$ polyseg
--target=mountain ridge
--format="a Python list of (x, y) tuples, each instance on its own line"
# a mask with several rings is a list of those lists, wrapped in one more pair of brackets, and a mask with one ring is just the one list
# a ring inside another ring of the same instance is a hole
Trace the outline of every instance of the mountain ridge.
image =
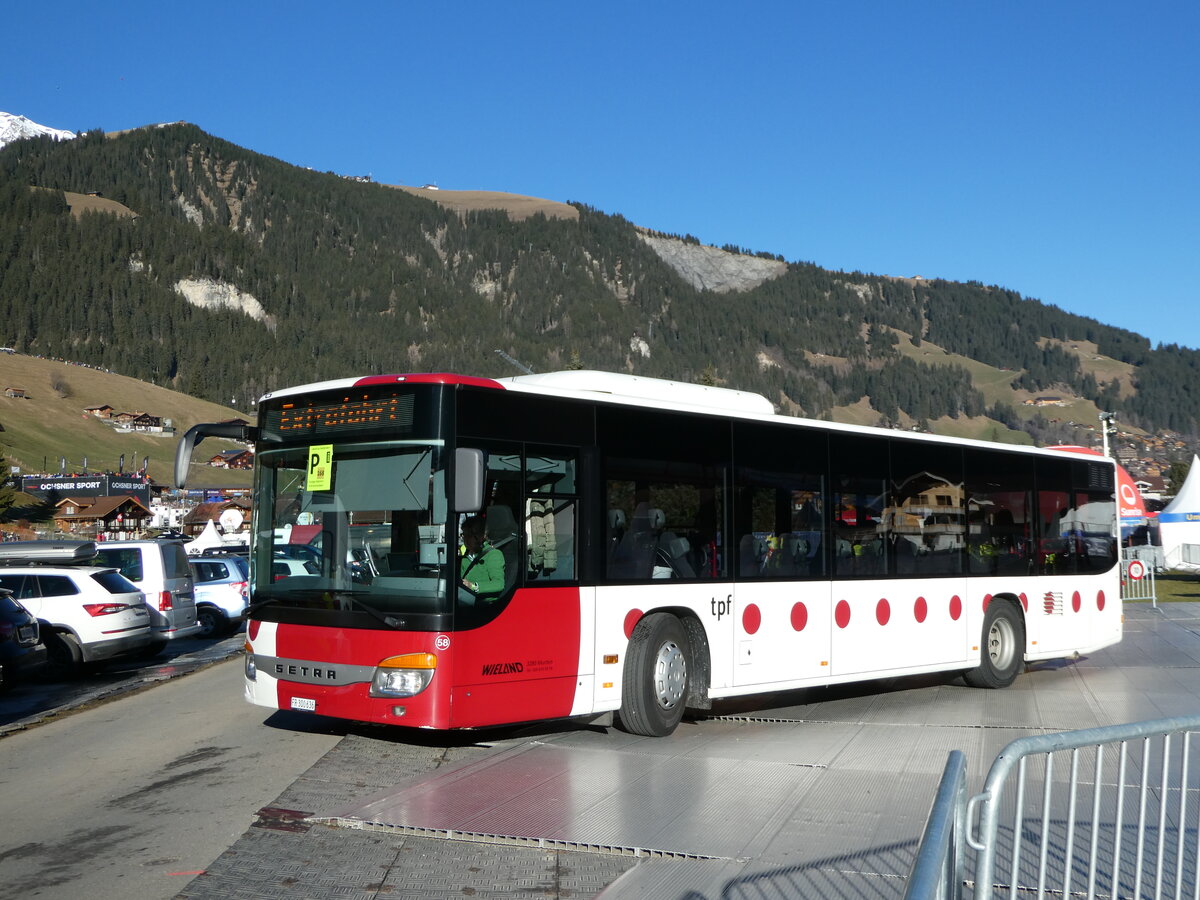
[[(924, 428), (938, 422), (990, 420), (1001, 438), (1018, 431), (1057, 443), (1074, 436), (1022, 402), (1033, 394), (1062, 393), (1078, 404), (1080, 421), (1105, 408), (1136, 428), (1196, 435), (1200, 398), (1193, 395), (1200, 353), (1172, 345), (1153, 349), (1144, 337), (990, 285), (834, 271), (735, 248), (709, 248), (690, 236), (659, 235), (581, 203), (569, 204), (574, 216), (529, 212), (531, 198), (499, 192), (454, 192), (386, 186), (303, 169), (234, 145), (184, 123), (107, 135), (92, 131), (64, 145), (33, 138), (0, 150), (0, 233), (15, 260), (0, 279), (11, 314), (3, 340), (30, 352), (84, 358), (203, 397), (256, 396), (277, 387), (372, 371), (452, 369), (484, 375), (506, 374), (497, 348), (541, 371), (578, 366), (721, 384), (765, 394), (782, 410), (818, 418), (840, 415), (868, 396), (874, 424)], [(85, 213), (66, 226), (67, 203), (34, 197), (31, 186), (63, 192), (98, 192), (136, 217)], [(180, 285), (211, 284), (226, 297), (195, 307)], [(459, 193), (472, 194), (472, 208), (452, 203)], [(717, 261), (718, 279), (694, 261)], [(519, 197), (520, 215), (503, 208)]]
[(29, 138), (46, 137), (58, 140), (67, 140), (72, 139), (76, 136), (75, 132), (51, 128), (32, 121), (24, 116), (12, 114), (0, 111), (0, 149), (12, 142)]

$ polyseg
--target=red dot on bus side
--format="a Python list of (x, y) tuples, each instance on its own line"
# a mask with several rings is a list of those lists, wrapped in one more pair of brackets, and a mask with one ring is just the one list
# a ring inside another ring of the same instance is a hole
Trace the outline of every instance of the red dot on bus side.
[(807, 624), (808, 618), (808, 612), (804, 602), (798, 602), (792, 607), (791, 614), (791, 624), (795, 631), (803, 631)]
[(956, 621), (962, 616), (962, 601), (956, 594), (950, 599), (949, 610), (951, 618)]
[(835, 619), (836, 623), (839, 628), (846, 628), (850, 622), (851, 614), (850, 606), (847, 601), (843, 600), (838, 602), (835, 611)]
[(1029, 605), (1027, 596), (1023, 591), (1019, 596), (1024, 610), (1028, 612)]
[(883, 626), (887, 624), (890, 619), (890, 605), (885, 598), (878, 601), (876, 609), (876, 617), (879, 625)]
[(1079, 612), (1081, 608), (1081, 596), (1079, 592), (1075, 591), (1072, 597), (1072, 608), (1074, 612)]
[(1097, 606), (1098, 610), (1103, 611), (1105, 607), (1106, 601), (1105, 595), (1103, 591), (1099, 591), (1097, 595)]
[(914, 604), (914, 617), (918, 623), (923, 623), (927, 617), (928, 611), (927, 603), (924, 597), (918, 597)]
[(984, 596), (982, 603), (982, 611), (986, 613), (988, 607), (992, 599), (992, 595), (988, 594)]
[(743, 611), (742, 618), (742, 625), (747, 634), (755, 634), (761, 625), (761, 613), (757, 605), (752, 603), (747, 605)]
[(254, 641), (257, 637), (258, 631), (259, 633), (260, 622), (256, 620), (251, 620), (247, 629), (247, 636), (250, 641)]
[(631, 638), (634, 629), (637, 623), (642, 617), (642, 612), (637, 609), (632, 609), (626, 615), (623, 626), (625, 635), (627, 639)]

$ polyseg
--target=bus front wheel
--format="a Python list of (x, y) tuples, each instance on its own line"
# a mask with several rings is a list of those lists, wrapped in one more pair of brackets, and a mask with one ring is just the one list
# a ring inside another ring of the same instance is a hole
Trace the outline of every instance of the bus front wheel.
[(649, 736), (665, 736), (672, 733), (681, 720), (685, 709), (690, 673), (690, 647), (686, 631), (677, 617), (666, 613), (653, 613), (643, 618), (634, 629), (626, 653), (620, 715), (621, 724), (628, 732)]
[(979, 666), (964, 673), (964, 679), (971, 686), (985, 688), (1000, 688), (1010, 686), (1023, 667), (1025, 647), (1025, 630), (1022, 616), (1013, 603), (1005, 600), (993, 599), (986, 612), (982, 629)]

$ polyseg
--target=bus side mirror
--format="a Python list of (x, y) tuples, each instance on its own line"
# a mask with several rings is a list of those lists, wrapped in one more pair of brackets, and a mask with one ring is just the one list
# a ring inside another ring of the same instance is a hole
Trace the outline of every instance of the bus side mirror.
[(184, 434), (177, 445), (174, 466), (174, 479), (176, 488), (185, 488), (187, 476), (194, 447), (206, 437), (220, 437), (243, 441), (254, 441), (259, 433), (256, 427), (241, 423), (215, 423), (213, 424), (199, 424), (192, 427)]
[(482, 450), (470, 448), (457, 448), (455, 454), (455, 476), (454, 507), (456, 512), (463, 513), (477, 512), (482, 508), (484, 489), (484, 455)]

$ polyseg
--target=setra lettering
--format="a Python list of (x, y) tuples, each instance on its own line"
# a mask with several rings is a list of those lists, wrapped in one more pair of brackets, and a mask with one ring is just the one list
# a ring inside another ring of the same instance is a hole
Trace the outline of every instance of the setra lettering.
[(337, 681), (337, 670), (330, 668), (325, 668), (293, 664), (275, 663), (274, 668), (276, 675), (297, 676), (318, 680)]

